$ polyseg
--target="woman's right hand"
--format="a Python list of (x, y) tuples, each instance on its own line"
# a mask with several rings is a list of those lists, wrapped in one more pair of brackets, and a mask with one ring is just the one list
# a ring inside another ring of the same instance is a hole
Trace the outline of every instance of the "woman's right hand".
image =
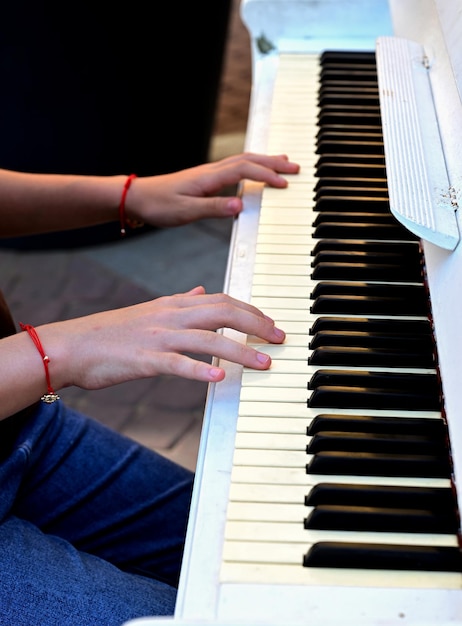
[(52, 381), (60, 387), (74, 385), (88, 389), (99, 389), (129, 380), (165, 374), (171, 374), (195, 380), (213, 382), (222, 380), (226, 374), (222, 368), (192, 357), (185, 353), (217, 357), (238, 363), (248, 367), (263, 370), (270, 367), (271, 361), (269, 356), (215, 332), (221, 328), (231, 328), (272, 343), (283, 343), (285, 332), (275, 327), (273, 320), (254, 307), (224, 294), (207, 294), (201, 286), (186, 293), (163, 297), (145, 303), (41, 327), (37, 331), (50, 356), (50, 373)]

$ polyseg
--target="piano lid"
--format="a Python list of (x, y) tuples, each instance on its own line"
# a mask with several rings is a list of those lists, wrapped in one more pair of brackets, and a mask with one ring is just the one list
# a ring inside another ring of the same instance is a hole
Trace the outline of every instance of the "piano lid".
[(430, 77), (432, 69), (431, 59), (421, 44), (403, 38), (393, 37), (381, 37), (377, 39), (376, 50), (380, 101), (390, 203), (391, 210), (397, 219), (416, 235), (441, 247), (452, 250), (457, 246), (460, 237), (456, 218), (457, 200), (455, 190), (450, 183), (434, 103)]

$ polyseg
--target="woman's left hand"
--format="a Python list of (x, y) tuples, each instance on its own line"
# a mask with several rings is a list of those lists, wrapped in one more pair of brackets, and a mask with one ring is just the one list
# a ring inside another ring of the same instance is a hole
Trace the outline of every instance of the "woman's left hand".
[(298, 164), (290, 161), (286, 155), (271, 156), (249, 153), (244, 153), (215, 162), (204, 164), (174, 173), (136, 179), (131, 186), (126, 201), (127, 217), (160, 227), (166, 227), (182, 225), (202, 218), (229, 217), (237, 215), (243, 207), (240, 197), (215, 195), (227, 187), (235, 185), (245, 179), (256, 181), (278, 188), (287, 188), (287, 181), (282, 175), (296, 174), (299, 170)]

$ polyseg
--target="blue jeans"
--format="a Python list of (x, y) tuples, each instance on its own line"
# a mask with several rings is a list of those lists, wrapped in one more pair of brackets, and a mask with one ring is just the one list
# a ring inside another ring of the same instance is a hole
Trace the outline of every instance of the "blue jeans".
[(51, 405), (41, 404), (36, 415), (23, 426), (11, 450), (0, 464), (0, 626), (119, 626), (127, 619), (149, 615), (168, 615), (173, 613), (193, 479), (191, 472), (174, 464), (153, 452), (56, 402)]

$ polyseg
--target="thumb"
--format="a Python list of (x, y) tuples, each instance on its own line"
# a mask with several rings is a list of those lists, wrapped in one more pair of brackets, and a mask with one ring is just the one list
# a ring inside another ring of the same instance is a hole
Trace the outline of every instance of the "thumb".
[(197, 286), (184, 293), (183, 295), (202, 295), (206, 293), (206, 291), (204, 287), (202, 286)]
[(195, 205), (196, 212), (195, 219), (209, 218), (232, 217), (238, 215), (241, 211), (243, 207), (242, 199), (234, 196), (230, 197), (224, 196), (214, 196), (197, 199)]

